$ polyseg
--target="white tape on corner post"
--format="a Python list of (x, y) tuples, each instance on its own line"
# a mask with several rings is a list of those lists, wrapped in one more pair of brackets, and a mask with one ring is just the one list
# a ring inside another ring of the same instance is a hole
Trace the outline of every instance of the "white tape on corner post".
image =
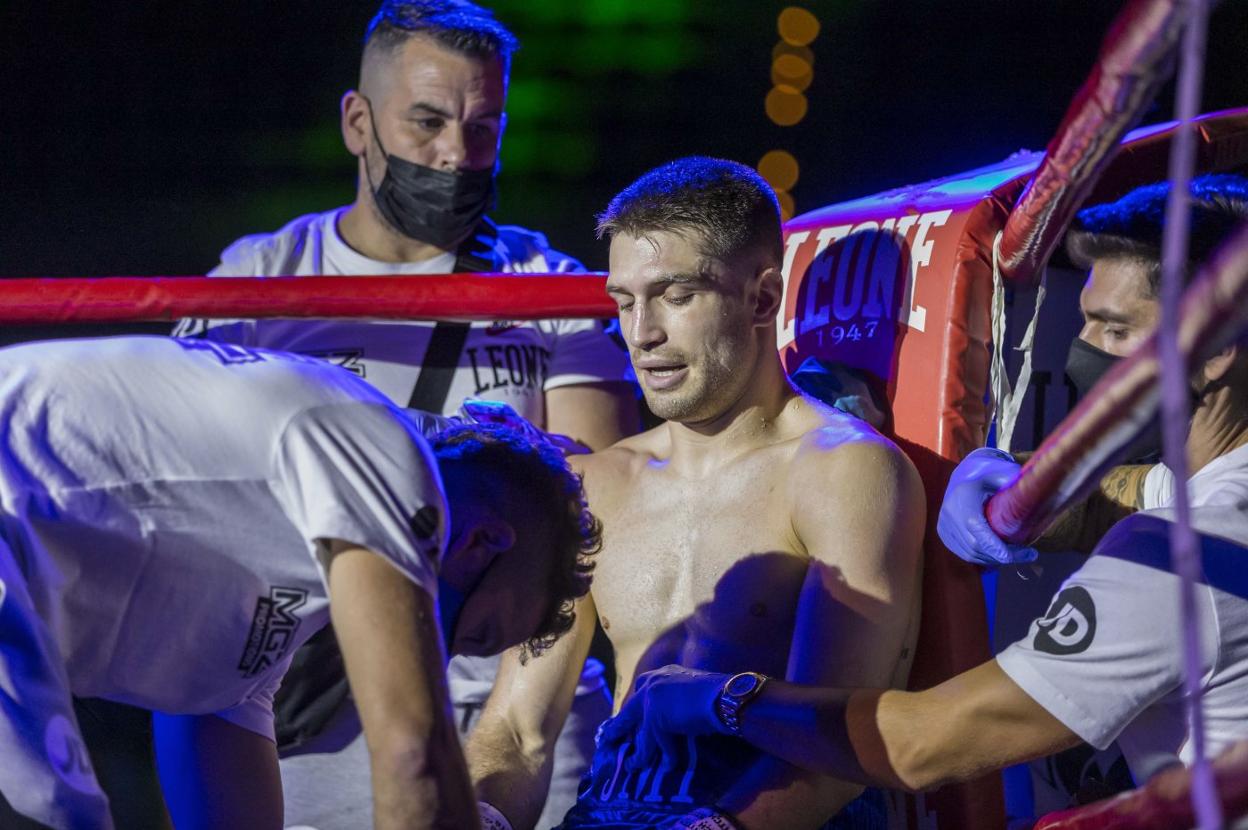
[(1003, 232), (998, 231), (992, 245), (993, 291), (991, 305), (991, 328), (993, 352), (990, 367), (990, 388), (994, 418), (996, 422), (996, 447), (1007, 452), (1011, 451), (1012, 438), (1022, 403), (1030, 384), (1036, 327), (1047, 289), (1046, 284), (1047, 274), (1043, 270), (1036, 291), (1035, 304), (1030, 321), (1016, 350), (1023, 353), (1023, 360), (1015, 383), (1011, 386), (1005, 363), (1006, 331), (1005, 288), (999, 264), (999, 247)]

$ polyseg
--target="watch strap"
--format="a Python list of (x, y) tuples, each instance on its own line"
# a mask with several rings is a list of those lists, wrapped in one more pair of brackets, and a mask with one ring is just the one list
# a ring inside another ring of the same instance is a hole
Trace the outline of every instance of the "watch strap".
[[(741, 719), (744, 710), (749, 703), (760, 694), (769, 678), (756, 672), (742, 672), (729, 678), (724, 684), (715, 700), (715, 708), (717, 716), (730, 734), (737, 736), (741, 735)], [(746, 691), (734, 692), (733, 688), (741, 680), (748, 678), (754, 682)]]

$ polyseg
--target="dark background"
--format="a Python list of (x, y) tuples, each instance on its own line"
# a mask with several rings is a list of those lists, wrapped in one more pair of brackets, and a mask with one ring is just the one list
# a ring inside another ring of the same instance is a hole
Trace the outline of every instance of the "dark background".
[[(821, 19), (807, 118), (795, 127), (777, 128), (763, 114), (778, 12), (788, 3), (757, 0), (496, 0), (490, 4), (525, 43), (516, 59), (496, 218), (545, 230), (554, 244), (601, 269), (606, 249), (592, 238), (593, 214), (641, 171), (682, 154), (707, 153), (754, 163), (770, 148), (788, 149), (801, 163), (801, 178), (794, 190), (798, 212), (995, 161), (1020, 148), (1042, 149), (1094, 61), (1101, 39), (1121, 2), (1093, 0), (798, 0)], [(354, 193), (354, 162), (340, 145), (337, 100), (354, 83), (361, 34), (375, 7), (371, 2), (39, 2), (0, 3), (0, 102), (4, 113), (0, 137), (0, 276), (195, 274), (213, 267), (220, 249), (242, 234), (273, 230), (297, 215), (346, 203)], [(1248, 1), (1226, 0), (1213, 17), (1203, 110), (1248, 105)], [(1168, 118), (1173, 86), (1167, 86), (1147, 122)]]

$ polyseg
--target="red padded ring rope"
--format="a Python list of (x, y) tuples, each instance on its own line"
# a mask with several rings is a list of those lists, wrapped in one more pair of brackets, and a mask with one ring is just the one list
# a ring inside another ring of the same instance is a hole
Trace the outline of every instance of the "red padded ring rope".
[(376, 319), (517, 320), (616, 316), (616, 305), (604, 292), (605, 274), (471, 274), (327, 277), (213, 278), (201, 277), (0, 279), (0, 324), (166, 321), (182, 318), (350, 317)]
[(1169, 61), (1176, 49), (1184, 18), (1183, 3), (1178, 0), (1133, 0), (1116, 18), (1102, 46), (1097, 65), (1072, 102), (1041, 163), (1006, 222), (1000, 245), (1000, 262), (1003, 278), (1025, 286), (1033, 284), (1064, 234), (1070, 222), (1117, 151), (1124, 135), (1137, 124), (1153, 101), (1157, 90), (1170, 74)]

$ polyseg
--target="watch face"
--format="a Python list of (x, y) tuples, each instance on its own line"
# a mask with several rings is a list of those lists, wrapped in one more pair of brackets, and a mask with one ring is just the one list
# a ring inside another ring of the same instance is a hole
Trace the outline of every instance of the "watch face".
[(748, 694), (758, 685), (759, 679), (756, 675), (750, 674), (744, 674), (733, 678), (725, 689), (725, 694), (736, 697)]

